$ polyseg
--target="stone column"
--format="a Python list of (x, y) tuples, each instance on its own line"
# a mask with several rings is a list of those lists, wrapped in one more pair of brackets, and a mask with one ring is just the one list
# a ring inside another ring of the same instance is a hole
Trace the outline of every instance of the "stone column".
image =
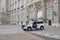
[(35, 13), (34, 12), (35, 16), (34, 19), (37, 20), (37, 17), (38, 11), (35, 4), (33, 4), (33, 8)]
[(42, 0), (44, 1), (42, 1), (43, 3), (42, 7), (43, 15), (44, 22), (47, 22), (47, 3), (46, 5), (47, 1)]
[[(59, 19), (59, 24), (60, 24), (60, 0), (57, 0), (58, 3), (58, 19)], [(60, 25), (59, 26), (60, 26)]]

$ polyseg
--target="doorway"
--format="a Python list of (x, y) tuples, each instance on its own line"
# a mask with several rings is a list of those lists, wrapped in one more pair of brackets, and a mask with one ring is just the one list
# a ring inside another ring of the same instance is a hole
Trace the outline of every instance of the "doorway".
[(50, 24), (48, 25), (52, 25), (52, 23), (50, 19), (48, 23)]

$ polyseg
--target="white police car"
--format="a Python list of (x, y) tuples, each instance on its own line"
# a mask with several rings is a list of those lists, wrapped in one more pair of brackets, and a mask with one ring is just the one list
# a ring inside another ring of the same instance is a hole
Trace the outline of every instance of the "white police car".
[(32, 21), (32, 22), (27, 25), (28, 26), (23, 25), (22, 28), (24, 31), (29, 31), (36, 30), (40, 29), (38, 30), (43, 30), (45, 26), (43, 21)]

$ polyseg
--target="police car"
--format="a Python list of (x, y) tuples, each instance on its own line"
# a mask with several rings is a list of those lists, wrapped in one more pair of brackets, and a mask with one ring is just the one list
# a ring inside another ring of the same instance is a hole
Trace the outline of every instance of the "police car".
[(45, 26), (43, 21), (42, 20), (40, 21), (34, 21), (30, 22), (27, 26), (23, 25), (22, 28), (24, 31), (28, 31), (37, 30), (43, 30)]

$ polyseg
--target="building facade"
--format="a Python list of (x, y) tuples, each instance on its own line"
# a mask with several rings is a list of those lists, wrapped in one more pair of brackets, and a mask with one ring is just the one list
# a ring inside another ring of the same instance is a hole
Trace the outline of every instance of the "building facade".
[[(0, 0), (0, 5), (1, 7), (0, 7), (0, 13), (1, 15), (0, 15), (1, 17), (0, 17), (0, 23), (2, 22), (2, 23), (19, 24), (21, 25), (23, 23), (26, 24), (28, 22), (28, 23), (31, 22), (32, 20), (38, 20), (39, 18), (38, 18), (38, 14), (40, 11), (42, 11), (43, 15), (42, 15), (42, 18), (46, 24), (47, 23), (48, 25), (50, 25), (50, 26), (59, 26), (60, 23), (60, 16), (59, 15), (60, 15), (60, 4), (59, 5), (60, 1), (59, 0), (4, 0), (4, 3), (3, 0)], [(6, 13), (4, 14), (4, 13)], [(6, 19), (4, 20), (4, 19)], [(6, 21), (5, 21), (6, 20)]]
[(59, 16), (60, 18), (59, 13), (59, 0), (51, 0), (47, 1), (47, 21), (48, 25), (55, 26), (57, 26), (58, 27), (60, 23), (58, 22), (60, 21), (59, 18), (60, 20)]
[(9, 3), (8, 10), (10, 14), (10, 22), (12, 23), (21, 24), (23, 22), (24, 23), (29, 22), (33, 20), (37, 20), (37, 14), (40, 9), (40, 5), (41, 1), (40, 3), (41, 0), (9, 0)]
[(6, 20), (4, 19), (7, 19), (6, 16), (7, 18), (6, 13), (6, 0), (0, 0), (0, 24), (6, 24)]
[[(24, 23), (29, 22), (33, 20), (37, 20), (38, 18), (37, 19), (38, 15), (37, 15), (39, 11), (42, 11), (43, 15), (43, 17), (42, 17), (44, 21), (48, 24), (50, 23), (49, 20), (50, 22), (51, 20), (51, 24), (55, 22), (59, 23), (58, 22), (58, 19), (57, 20), (57, 21), (55, 21), (55, 13), (54, 12), (55, 8), (54, 4), (55, 6), (54, 1), (58, 2), (55, 0), (9, 0), (8, 5), (8, 13), (10, 13), (10, 23), (14, 24), (12, 23), (21, 24), (23, 22)], [(58, 17), (57, 15), (56, 17), (57, 19)], [(58, 7), (57, 5), (56, 8)], [(58, 14), (57, 12), (56, 14)], [(57, 8), (57, 10), (58, 10), (58, 9)]]

